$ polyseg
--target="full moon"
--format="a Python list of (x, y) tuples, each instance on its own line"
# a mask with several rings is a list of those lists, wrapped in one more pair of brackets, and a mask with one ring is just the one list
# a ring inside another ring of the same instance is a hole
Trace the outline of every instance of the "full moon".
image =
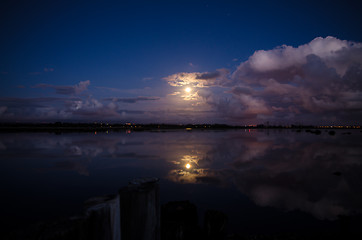
[(188, 169), (192, 168), (191, 167), (191, 166), (188, 162), (186, 165), (187, 170)]
[(188, 88), (185, 88), (185, 90), (187, 93), (191, 92), (191, 88), (190, 87), (186, 87)]

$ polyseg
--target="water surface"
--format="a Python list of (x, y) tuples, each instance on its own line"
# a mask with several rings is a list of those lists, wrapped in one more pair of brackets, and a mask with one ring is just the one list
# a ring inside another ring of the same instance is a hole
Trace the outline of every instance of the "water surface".
[(2, 226), (7, 230), (31, 222), (49, 220), (78, 214), (82, 210), (83, 202), (90, 197), (115, 193), (131, 179), (137, 177), (160, 177), (161, 199), (162, 203), (177, 200), (189, 200), (198, 206), (201, 223), (203, 211), (207, 209), (221, 210), (229, 216), (229, 231), (247, 233), (311, 232), (328, 232), (339, 231), (341, 218), (349, 218), (350, 231), (357, 231), (362, 207), (362, 132), (358, 130), (341, 130), (332, 135), (325, 131), (318, 135), (309, 132), (283, 129), (279, 130), (177, 131), (155, 132), (87, 133), (66, 133), (58, 135), (47, 133), (0, 133), (0, 174)]

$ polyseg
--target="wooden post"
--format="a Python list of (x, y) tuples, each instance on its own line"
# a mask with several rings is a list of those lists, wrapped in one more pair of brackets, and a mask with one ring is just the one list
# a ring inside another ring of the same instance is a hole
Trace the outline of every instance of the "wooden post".
[(130, 182), (129, 185), (119, 190), (119, 194), (112, 197), (105, 197), (93, 198), (87, 201), (86, 217), (81, 230), (81, 235), (80, 239), (95, 240), (101, 239), (108, 240), (160, 240), (160, 215), (159, 186), (157, 178), (139, 178)]
[(119, 195), (113, 197), (103, 197), (93, 198), (87, 201), (86, 205), (90, 205), (86, 211), (86, 220), (81, 233), (83, 239), (94, 240), (98, 239), (111, 240), (121, 240), (120, 216)]
[(159, 189), (158, 178), (139, 178), (130, 182), (128, 186), (119, 190), (120, 203), (121, 235), (122, 240), (160, 240), (160, 210)]

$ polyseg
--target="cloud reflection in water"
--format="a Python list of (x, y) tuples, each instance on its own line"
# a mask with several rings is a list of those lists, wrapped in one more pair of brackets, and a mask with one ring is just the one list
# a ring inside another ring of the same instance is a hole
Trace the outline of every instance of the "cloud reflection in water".
[[(276, 131), (208, 131), (153, 133), (152, 132), (99, 134), (95, 135), (85, 134), (63, 134), (59, 136), (44, 134), (1, 135), (0, 148), (1, 167), (6, 171), (14, 171), (20, 166), (29, 166), (29, 170), (56, 171), (60, 174), (65, 171), (72, 171), (84, 176), (90, 177), (101, 171), (116, 171), (122, 174), (132, 168), (135, 175), (139, 174), (137, 169), (144, 169), (147, 174), (169, 180), (175, 183), (188, 184), (208, 184), (220, 186), (234, 186), (258, 205), (274, 207), (288, 211), (297, 210), (309, 213), (319, 219), (335, 219), (340, 215), (348, 215), (362, 213), (362, 135), (361, 131), (355, 131), (350, 135), (345, 135), (338, 131), (334, 137), (324, 132), (319, 136), (304, 132), (299, 133), (286, 130)], [(33, 159), (37, 159), (36, 167), (30, 165)], [(185, 167), (190, 163), (190, 168)]]
[(200, 158), (196, 155), (185, 155), (179, 160), (181, 161), (172, 161), (177, 167), (177, 169), (173, 169), (169, 172), (168, 177), (171, 181), (183, 183), (196, 183), (198, 178), (204, 176), (206, 176), (206, 169), (199, 168), (199, 164)]
[[(362, 169), (361, 165), (362, 147), (362, 142), (355, 140), (361, 138), (361, 134), (357, 131), (355, 137), (341, 139), (324, 136), (319, 137), (309, 136), (304, 133), (275, 134), (266, 135), (263, 133), (252, 136), (231, 134), (217, 144), (213, 145), (209, 151), (201, 154), (211, 157), (208, 168), (195, 168), (189, 171), (176, 165), (176, 169), (170, 170), (168, 178), (181, 183), (192, 183), (225, 184), (232, 183), (244, 194), (254, 201), (257, 205), (262, 206), (276, 207), (287, 211), (296, 210), (307, 212), (319, 219), (335, 219), (340, 215), (348, 215), (361, 213), (362, 207)], [(225, 163), (220, 167), (216, 167), (220, 162)], [(202, 164), (201, 156), (197, 161)], [(341, 174), (332, 174), (339, 171)]]

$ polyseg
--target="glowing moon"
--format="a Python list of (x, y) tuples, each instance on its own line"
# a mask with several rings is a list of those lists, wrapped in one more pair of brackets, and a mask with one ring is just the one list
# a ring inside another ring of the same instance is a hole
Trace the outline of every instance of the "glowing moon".
[(188, 163), (184, 166), (188, 169), (192, 168), (190, 167), (192, 166)]
[(185, 91), (188, 93), (192, 92), (191, 91), (191, 89), (192, 88), (189, 87), (185, 88)]

